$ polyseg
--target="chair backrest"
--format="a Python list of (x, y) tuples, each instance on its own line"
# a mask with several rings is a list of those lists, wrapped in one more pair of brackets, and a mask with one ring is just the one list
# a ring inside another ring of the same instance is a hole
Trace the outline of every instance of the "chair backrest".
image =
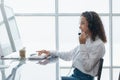
[(119, 76), (118, 80), (120, 80), (120, 73), (119, 71)]
[(102, 71), (103, 63), (104, 59), (102, 58), (100, 58), (99, 67), (97, 75), (97, 80), (100, 80)]

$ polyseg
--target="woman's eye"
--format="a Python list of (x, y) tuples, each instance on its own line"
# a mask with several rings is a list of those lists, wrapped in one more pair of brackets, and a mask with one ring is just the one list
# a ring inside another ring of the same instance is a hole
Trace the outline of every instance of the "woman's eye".
[(81, 22), (81, 24), (84, 24), (84, 22)]

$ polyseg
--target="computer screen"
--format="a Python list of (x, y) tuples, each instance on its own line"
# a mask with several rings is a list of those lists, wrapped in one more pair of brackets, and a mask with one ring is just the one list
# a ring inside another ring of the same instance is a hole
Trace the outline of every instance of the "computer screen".
[(15, 18), (15, 13), (14, 15), (13, 9), (7, 6), (3, 6), (2, 9), (3, 18), (5, 22), (5, 24), (8, 34), (12, 48), (13, 52), (15, 52), (22, 48), (22, 43), (18, 28)]
[(13, 9), (7, 6), (0, 5), (0, 46), (2, 55), (5, 56), (13, 52), (15, 52), (20, 49), (22, 48), (22, 43), (19, 32), (18, 27), (16, 23), (15, 17), (13, 11)]
[(0, 56), (5, 56), (11, 53), (12, 53), (12, 49), (8, 35), (5, 25), (5, 22), (3, 20), (2, 14), (0, 9)]

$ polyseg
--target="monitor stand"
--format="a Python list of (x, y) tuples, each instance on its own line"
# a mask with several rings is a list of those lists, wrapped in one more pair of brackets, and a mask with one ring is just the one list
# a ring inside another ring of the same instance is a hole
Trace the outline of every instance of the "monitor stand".
[(0, 70), (2, 77), (1, 75), (2, 80), (6, 80), (5, 71), (5, 69), (9, 67), (10, 66), (6, 65), (0, 64)]

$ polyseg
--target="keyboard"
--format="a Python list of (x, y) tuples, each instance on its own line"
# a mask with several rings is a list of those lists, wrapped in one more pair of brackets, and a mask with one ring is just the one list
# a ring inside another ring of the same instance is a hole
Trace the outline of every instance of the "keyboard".
[(47, 55), (46, 54), (42, 54), (39, 56), (36, 54), (31, 54), (30, 57), (27, 58), (30, 60), (42, 60), (47, 58)]

